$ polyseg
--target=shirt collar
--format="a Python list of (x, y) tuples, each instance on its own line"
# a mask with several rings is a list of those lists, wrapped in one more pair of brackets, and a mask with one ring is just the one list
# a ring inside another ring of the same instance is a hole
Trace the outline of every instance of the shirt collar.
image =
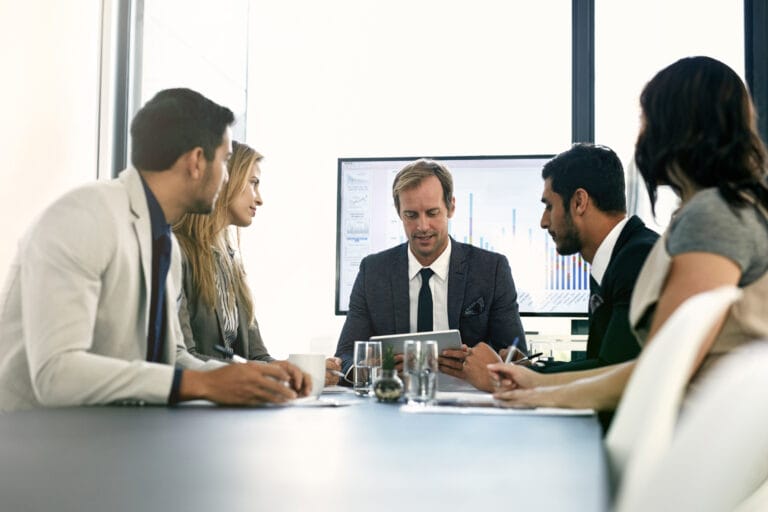
[(163, 212), (155, 196), (147, 184), (143, 177), (139, 174), (141, 178), (141, 182), (144, 188), (144, 190), (150, 215), (151, 228), (153, 240), (160, 238), (163, 235), (169, 236), (170, 232), (170, 226), (166, 220)]
[(613, 228), (603, 240), (596, 251), (591, 267), (590, 273), (599, 286), (602, 284), (602, 279), (609, 263), (616, 243), (621, 232), (629, 219), (627, 216), (623, 220), (616, 224)]
[[(434, 272), (437, 277), (444, 281), (447, 279), (449, 270), (452, 243), (452, 239), (449, 238), (449, 242), (442, 254), (429, 266)], [(408, 260), (408, 273), (409, 281), (415, 277), (423, 267), (418, 261), (410, 249), (410, 246), (407, 246)]]

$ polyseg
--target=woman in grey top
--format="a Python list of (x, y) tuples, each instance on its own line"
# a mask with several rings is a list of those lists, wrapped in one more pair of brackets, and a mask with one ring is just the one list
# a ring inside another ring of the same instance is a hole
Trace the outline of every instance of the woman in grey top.
[[(633, 292), (630, 319), (638, 334), (639, 341), (650, 340), (677, 308), (690, 296), (726, 285), (742, 287), (742, 297), (719, 322), (702, 345), (696, 364), (698, 370), (707, 358), (708, 365), (719, 355), (746, 341), (768, 336), (768, 189), (766, 185), (766, 150), (757, 132), (754, 108), (745, 86), (736, 73), (723, 63), (705, 56), (681, 59), (658, 73), (646, 86), (641, 96), (642, 125), (636, 146), (635, 159), (654, 205), (658, 186), (669, 186), (681, 200), (681, 206), (667, 231), (647, 259)], [(630, 362), (594, 370), (549, 375), (532, 372), (518, 366), (491, 365), (491, 370), (502, 380), (503, 388), (495, 396), (509, 406), (537, 406), (541, 405), (615, 410), (636, 362)]]

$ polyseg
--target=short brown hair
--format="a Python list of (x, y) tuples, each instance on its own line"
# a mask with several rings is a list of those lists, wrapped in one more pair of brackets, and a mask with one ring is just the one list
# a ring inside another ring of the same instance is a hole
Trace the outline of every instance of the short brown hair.
[(453, 197), (453, 183), (452, 176), (446, 167), (442, 164), (433, 160), (422, 158), (408, 164), (400, 170), (393, 181), (392, 190), (394, 202), (398, 215), (400, 212), (400, 205), (399, 192), (419, 186), (422, 180), (430, 176), (434, 176), (438, 178), (441, 184), (443, 192), (443, 196), (446, 207), (450, 209), (451, 201)]

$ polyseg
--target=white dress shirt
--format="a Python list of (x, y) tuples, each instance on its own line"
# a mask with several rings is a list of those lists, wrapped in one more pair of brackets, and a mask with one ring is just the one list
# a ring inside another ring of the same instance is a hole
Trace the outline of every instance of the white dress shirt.
[[(434, 275), (428, 280), (433, 302), (433, 329), (437, 331), (449, 329), (447, 302), (448, 281), (452, 241), (450, 240), (444, 252), (427, 268), (432, 268)], [(417, 332), (418, 306), (418, 298), (422, 282), (420, 271), (423, 267), (411, 251), (409, 245), (408, 251), (409, 302), (410, 306), (410, 332)]]
[(629, 219), (626, 217), (616, 225), (608, 234), (601, 243), (598, 248), (593, 259), (591, 266), (590, 274), (594, 278), (598, 285), (602, 285), (602, 279), (609, 264), (614, 247), (621, 232)]

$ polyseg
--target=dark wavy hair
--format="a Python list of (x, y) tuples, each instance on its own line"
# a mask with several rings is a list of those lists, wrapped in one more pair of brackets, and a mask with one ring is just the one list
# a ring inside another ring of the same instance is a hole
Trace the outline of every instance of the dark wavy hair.
[(699, 187), (717, 187), (727, 202), (734, 208), (746, 204), (739, 192), (750, 191), (762, 205), (768, 206), (768, 190), (766, 186), (766, 149), (758, 134), (755, 110), (745, 85), (736, 73), (724, 63), (708, 57), (698, 56), (681, 59), (657, 73), (645, 87), (640, 97), (643, 123), (636, 145), (635, 161), (646, 185), (654, 214), (658, 185), (675, 185), (669, 174), (678, 170)]

